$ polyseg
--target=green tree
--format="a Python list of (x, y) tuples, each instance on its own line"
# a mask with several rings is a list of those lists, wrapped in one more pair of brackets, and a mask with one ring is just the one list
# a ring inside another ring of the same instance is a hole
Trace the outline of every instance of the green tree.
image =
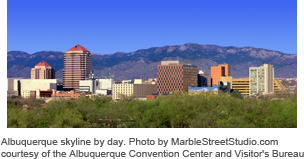
[(231, 94), (232, 97), (240, 99), (243, 99), (243, 97), (239, 91), (240, 90), (237, 89), (233, 90), (233, 92)]

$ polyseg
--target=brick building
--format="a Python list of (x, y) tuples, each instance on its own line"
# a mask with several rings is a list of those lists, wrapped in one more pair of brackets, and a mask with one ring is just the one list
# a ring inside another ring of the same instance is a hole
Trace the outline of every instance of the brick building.
[(188, 91), (188, 86), (190, 86), (197, 87), (198, 83), (197, 76), (197, 66), (193, 66), (192, 63), (188, 62), (176, 61), (163, 61), (160, 63), (162, 64), (157, 66), (157, 73), (158, 79), (157, 77), (158, 93), (161, 94), (165, 94), (176, 91)]

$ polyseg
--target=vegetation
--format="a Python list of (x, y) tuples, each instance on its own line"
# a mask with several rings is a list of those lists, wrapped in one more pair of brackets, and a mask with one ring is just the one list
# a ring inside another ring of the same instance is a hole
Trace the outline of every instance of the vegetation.
[[(17, 99), (8, 99), (7, 104), (7, 127), (14, 127), (39, 128), (48, 128), (52, 127), (61, 128), (69, 127), (78, 128), (86, 127), (93, 128), (117, 128), (121, 127), (126, 128), (256, 128), (297, 127), (297, 100), (296, 96), (289, 96), (285, 98), (271, 97), (259, 99), (241, 98), (237, 91), (233, 95), (205, 93), (201, 94), (176, 94), (164, 96), (159, 96), (155, 101), (142, 101), (131, 99), (126, 99), (115, 102), (111, 101), (111, 97), (97, 97), (93, 99), (85, 98), (80, 98), (76, 100), (51, 100), (44, 108), (38, 105), (44, 101), (32, 99), (25, 100)], [(22, 105), (27, 103), (29, 106), (27, 110), (23, 110)]]

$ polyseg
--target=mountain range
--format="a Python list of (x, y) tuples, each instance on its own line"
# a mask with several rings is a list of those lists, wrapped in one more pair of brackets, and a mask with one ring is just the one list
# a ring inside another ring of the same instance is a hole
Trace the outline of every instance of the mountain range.
[[(226, 47), (214, 45), (204, 45), (193, 43), (187, 43), (183, 45), (179, 45), (158, 47), (153, 47), (146, 49), (142, 49), (132, 52), (127, 53), (123, 52), (118, 52), (111, 54), (102, 54), (92, 53), (93, 57), (93, 71), (96, 77), (103, 78), (110, 76), (116, 80), (144, 78), (155, 78), (157, 75), (157, 65), (159, 65), (161, 60), (179, 60), (191, 62), (206, 73), (210, 73), (210, 67), (225, 63), (231, 65), (231, 75), (235, 78), (245, 78), (249, 76), (249, 67), (254, 67), (262, 65), (265, 63), (274, 65), (275, 73), (276, 78), (297, 78), (297, 54), (288, 54), (267, 49), (250, 47), (238, 47), (230, 46)], [(30, 78), (30, 70), (38, 63), (43, 60), (52, 66), (56, 71), (56, 78), (62, 79), (62, 75), (64, 64), (64, 52), (52, 51), (42, 51), (31, 54), (21, 51), (11, 51), (7, 53), (7, 77), (15, 77)]]

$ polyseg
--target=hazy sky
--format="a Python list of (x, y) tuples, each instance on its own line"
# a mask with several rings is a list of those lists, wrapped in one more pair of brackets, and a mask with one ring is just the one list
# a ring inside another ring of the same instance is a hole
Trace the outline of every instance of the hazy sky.
[(270, 49), (287, 53), (296, 53), (297, 47), (297, 4), (296, 0), (25, 0), (8, 0), (8, 51), (18, 50), (30, 53), (44, 50), (61, 51), (65, 52), (76, 44), (82, 45), (93, 53), (114, 53), (118, 51), (129, 52), (156, 46), (175, 45), (181, 45), (189, 42), (203, 44), (213, 44), (223, 46), (249, 46)]

